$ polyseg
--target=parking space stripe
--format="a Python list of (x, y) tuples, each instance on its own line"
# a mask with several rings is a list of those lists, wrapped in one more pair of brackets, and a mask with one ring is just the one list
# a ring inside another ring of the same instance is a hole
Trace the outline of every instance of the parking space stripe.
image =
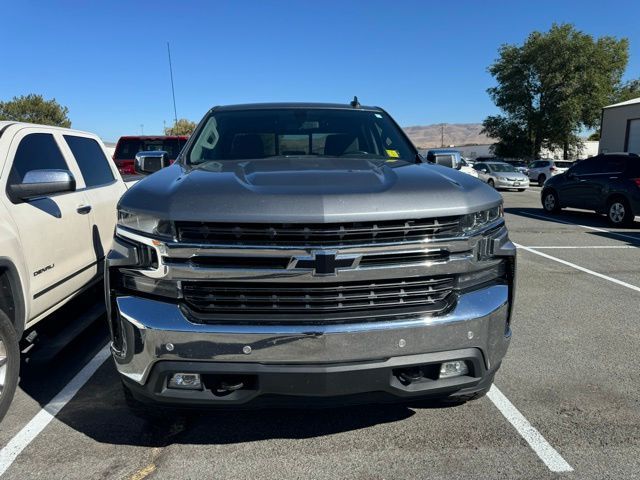
[(0, 475), (4, 474), (6, 470), (10, 467), (17, 457), (42, 431), (60, 411), (78, 392), (110, 355), (109, 347), (106, 345), (88, 362), (58, 394), (33, 417), (25, 427), (9, 441), (5, 447), (0, 450)]
[(570, 472), (574, 470), (566, 461), (548, 442), (530, 423), (522, 414), (494, 384), (490, 389), (487, 395), (491, 401), (522, 437), (551, 471), (556, 472)]
[(531, 247), (529, 247), (514, 243), (518, 248), (554, 261), (565, 265), (583, 272), (611, 282), (630, 289), (636, 291), (640, 292), (640, 287), (628, 283), (600, 273), (561, 259), (536, 250)]
[(525, 216), (541, 219), (564, 224), (578, 226), (587, 229), (600, 232), (607, 233), (611, 235), (629, 239), (634, 241), (640, 243), (640, 237), (637, 237), (616, 232), (605, 229), (580, 224), (563, 220), (558, 218), (534, 214), (528, 212), (524, 212), (520, 211), (519, 214)]

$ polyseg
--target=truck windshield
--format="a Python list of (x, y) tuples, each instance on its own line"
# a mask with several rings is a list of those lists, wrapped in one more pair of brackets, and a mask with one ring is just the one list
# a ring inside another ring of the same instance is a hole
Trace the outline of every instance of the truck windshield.
[(253, 109), (212, 112), (199, 132), (186, 157), (189, 164), (200, 164), (213, 160), (263, 159), (276, 156), (291, 157), (338, 157), (365, 158), (414, 161), (416, 152), (392, 120), (383, 112), (367, 110), (300, 108), (283, 108), (279, 109)]

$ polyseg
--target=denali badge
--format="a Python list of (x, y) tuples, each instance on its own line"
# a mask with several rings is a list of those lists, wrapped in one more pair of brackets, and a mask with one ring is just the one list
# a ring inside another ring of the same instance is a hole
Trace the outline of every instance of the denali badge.
[(356, 267), (360, 261), (361, 255), (339, 255), (334, 251), (319, 250), (313, 251), (311, 256), (299, 257), (295, 257), (288, 268), (295, 269), (313, 269), (313, 275), (323, 276), (336, 275), (337, 270)]
[(48, 270), (50, 270), (54, 268), (55, 264), (51, 264), (38, 270), (34, 272), (33, 271), (33, 276), (35, 277)]

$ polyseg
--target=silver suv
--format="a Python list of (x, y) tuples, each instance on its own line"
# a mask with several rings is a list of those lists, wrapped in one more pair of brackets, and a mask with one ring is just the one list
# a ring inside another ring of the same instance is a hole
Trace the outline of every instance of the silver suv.
[(536, 181), (540, 186), (544, 185), (545, 181), (553, 176), (563, 173), (569, 169), (574, 163), (570, 161), (562, 161), (548, 159), (544, 160), (538, 160), (531, 163), (528, 168), (528, 178), (532, 181)]
[[(121, 198), (114, 249), (109, 253), (106, 268), (113, 355), (131, 404), (228, 406), (286, 404), (304, 399), (305, 405), (326, 401), (348, 402), (403, 400), (427, 397), (456, 402), (477, 398), (488, 390), (510, 343), (516, 254), (504, 224), (501, 196), (484, 183), (450, 168), (424, 162), (404, 133), (383, 109), (350, 104), (265, 104), (216, 107), (207, 113), (174, 164), (140, 181)], [(137, 161), (141, 171), (160, 167), (141, 154)]]

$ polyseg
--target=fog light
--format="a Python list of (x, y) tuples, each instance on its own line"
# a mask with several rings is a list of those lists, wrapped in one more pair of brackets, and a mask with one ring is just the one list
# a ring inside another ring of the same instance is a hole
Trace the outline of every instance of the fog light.
[(439, 377), (441, 379), (467, 375), (470, 372), (465, 361), (452, 361), (450, 362), (445, 362), (441, 364), (440, 372)]
[(168, 386), (169, 388), (198, 390), (201, 389), (201, 382), (200, 375), (196, 373), (176, 373), (170, 378)]

